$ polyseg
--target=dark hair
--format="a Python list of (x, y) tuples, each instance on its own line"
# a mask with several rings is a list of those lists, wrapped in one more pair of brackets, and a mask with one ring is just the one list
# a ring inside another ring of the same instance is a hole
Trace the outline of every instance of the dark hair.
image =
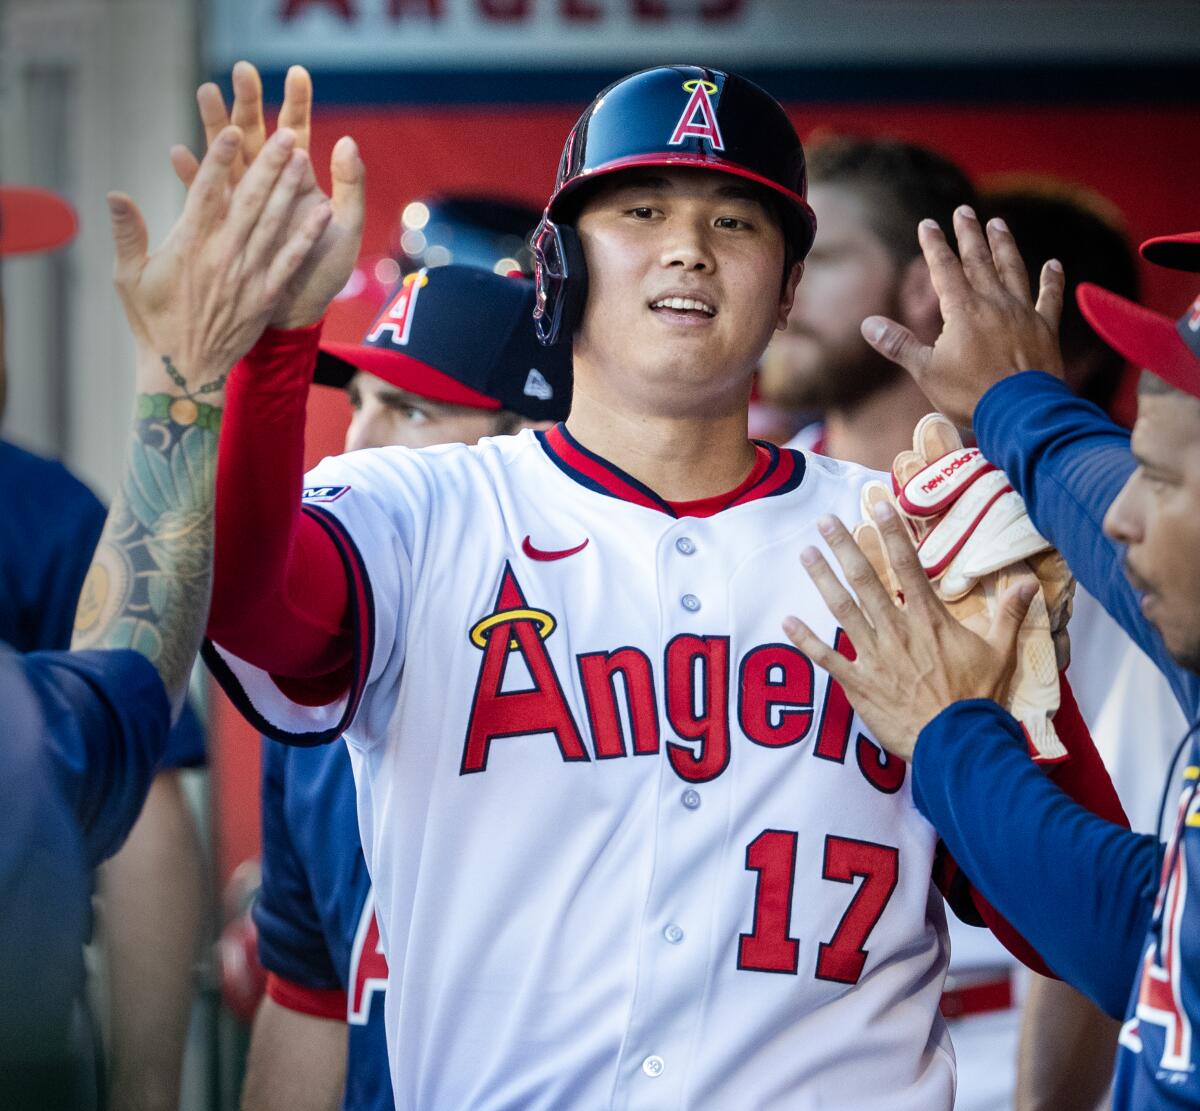
[(928, 148), (897, 139), (842, 135), (816, 140), (808, 149), (808, 174), (810, 184), (847, 186), (859, 192), (867, 202), (866, 212), (873, 231), (898, 261), (906, 262), (920, 253), (916, 227), (923, 218), (935, 219), (953, 244), (952, 214), (960, 204), (978, 205), (977, 193), (966, 173), (950, 160)]
[(1012, 231), (1030, 277), (1031, 287), (1036, 292), (1041, 267), (1049, 258), (1057, 258), (1064, 266), (1066, 284), (1059, 336), (1065, 363), (1090, 360), (1092, 369), (1079, 387), (1080, 395), (1106, 409), (1111, 404), (1124, 370), (1124, 360), (1091, 329), (1076, 304), (1075, 290), (1080, 282), (1092, 282), (1133, 301), (1139, 298), (1139, 282), (1136, 258), (1125, 234), (1121, 212), (1105, 198), (1084, 186), (1039, 176), (1004, 177), (985, 193), (986, 217), (1002, 216)]

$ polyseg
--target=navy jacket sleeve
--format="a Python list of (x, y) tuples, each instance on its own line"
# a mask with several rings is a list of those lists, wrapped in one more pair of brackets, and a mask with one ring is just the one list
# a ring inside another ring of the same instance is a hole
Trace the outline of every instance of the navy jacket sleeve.
[(0, 1073), (11, 1065), (27, 1065), (41, 1054), (50, 1060), (66, 1059), (66, 1035), (71, 1004), (84, 980), (82, 948), (87, 932), (89, 888), (78, 827), (56, 784), (43, 742), (45, 724), (38, 698), (26, 678), (23, 657), (0, 647), (0, 702), (5, 716), (0, 741), (5, 773), (0, 778), (0, 973)]
[(161, 769), (175, 769), (202, 767), (207, 762), (207, 753), (204, 728), (191, 704), (190, 700), (185, 700), (180, 716), (171, 730), (160, 765)]
[(1043, 957), (1056, 974), (1086, 993), (1114, 1018), (1124, 1015), (1149, 923), (1157, 877), (1157, 838), (1132, 833), (1091, 813), (1062, 793), (1028, 758), (1027, 745), (1018, 723), (992, 701), (977, 700), (954, 704), (930, 722), (920, 734), (913, 763), (914, 800), (982, 894)]
[(322, 991), (342, 988), (325, 936), (304, 863), (296, 849), (289, 830), (286, 807), (287, 770), (291, 751), (286, 745), (263, 738), (262, 746), (262, 882), (253, 910), (261, 962), (267, 971), (301, 987)]
[(1135, 469), (1128, 433), (1092, 404), (1075, 397), (1061, 381), (1040, 371), (1029, 371), (1000, 381), (985, 394), (975, 409), (974, 427), (983, 455), (1002, 468), (1025, 501), (1035, 526), (1058, 548), (1081, 583), (1093, 594), (1167, 677), (1186, 715), (1193, 716), (1200, 701), (1200, 679), (1172, 661), (1155, 629), (1141, 614), (1138, 599), (1123, 572), (1121, 548), (1102, 534), (1104, 514)]
[(31, 653), (23, 658), (25, 673), (38, 698), (46, 725), (46, 737), (53, 774), (83, 833), (87, 865), (92, 869), (118, 849), (139, 815), (153, 775), (161, 760), (170, 724), (170, 708), (162, 681), (152, 664), (139, 653), (128, 650)]

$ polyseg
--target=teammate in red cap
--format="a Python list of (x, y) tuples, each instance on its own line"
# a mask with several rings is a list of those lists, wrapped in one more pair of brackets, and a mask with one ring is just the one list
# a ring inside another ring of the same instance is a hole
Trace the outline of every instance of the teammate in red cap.
[[(1133, 834), (1085, 813), (1027, 766), (1017, 724), (992, 701), (1007, 663), (983, 641), (953, 623), (917, 573), (912, 548), (893, 513), (879, 522), (905, 590), (903, 607), (879, 602), (879, 583), (849, 534), (839, 529), (833, 549), (858, 590), (858, 605), (834, 580), (820, 555), (808, 562), (827, 602), (854, 623), (858, 659), (853, 665), (832, 654), (800, 621), (789, 626), (793, 642), (830, 668), (889, 750), (913, 762), (915, 802), (939, 828), (958, 860), (1064, 978), (1088, 994), (1114, 1017), (1123, 1017), (1113, 1092), (1113, 1109), (1180, 1108), (1200, 1104), (1200, 904), (1195, 889), (1200, 863), (1200, 586), (1194, 569), (1200, 530), (1200, 300), (1177, 323), (1095, 287), (1079, 287), (1080, 306), (1104, 338), (1144, 369), (1133, 439), (1088, 403), (1073, 397), (1061, 381), (1056, 329), (1064, 282), (1061, 264), (1045, 264), (1035, 305), (1014, 240), (1002, 221), (991, 221), (985, 234), (971, 209), (960, 209), (955, 218), (961, 265), (931, 220), (920, 225), (921, 242), (941, 299), (945, 328), (931, 349), (893, 322), (877, 317), (864, 321), (863, 332), (876, 348), (905, 366), (932, 400), (964, 423), (973, 419), (980, 446), (1027, 499), (1034, 523), (1058, 545), (1080, 580), (1160, 667), (1192, 725), (1175, 750), (1186, 762), (1163, 786), (1158, 836)], [(1200, 236), (1194, 233), (1151, 240), (1145, 254), (1186, 269), (1200, 270)]]
[[(794, 603), (814, 613), (819, 598), (794, 572), (795, 552), (815, 539), (821, 514), (856, 511), (869, 471), (751, 442), (745, 434), (750, 380), (770, 334), (784, 323), (815, 227), (805, 199), (804, 152), (781, 106), (737, 75), (695, 66), (661, 66), (629, 76), (602, 92), (568, 138), (555, 191), (536, 239), (539, 333), (573, 341), (573, 399), (569, 419), (546, 432), (415, 451), (387, 448), (329, 459), (310, 474), (300, 509), (304, 394), (318, 350), (317, 320), (349, 268), (315, 266), (309, 279), (327, 298), (301, 296), (230, 379), (235, 398), (223, 447), (210, 666), (244, 713), (280, 740), (311, 745), (346, 736), (358, 791), (358, 818), (388, 964), (386, 1019), (395, 1101), (399, 1108), (848, 1106), (859, 1111), (950, 1108), (954, 1067), (938, 1005), (947, 952), (934, 867), (971, 915), (990, 914), (941, 856), (935, 831), (914, 809), (906, 768), (882, 754), (823, 671), (780, 639), (780, 613)], [(406, 309), (398, 305), (388, 342), (409, 343)]]

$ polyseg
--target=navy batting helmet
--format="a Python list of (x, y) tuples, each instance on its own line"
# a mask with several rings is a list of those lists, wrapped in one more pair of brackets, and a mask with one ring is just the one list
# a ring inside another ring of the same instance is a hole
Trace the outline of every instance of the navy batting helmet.
[(593, 181), (616, 172), (648, 166), (707, 168), (740, 177), (764, 186), (779, 201), (790, 258), (802, 261), (812, 244), (817, 222), (806, 200), (807, 186), (804, 153), (799, 138), (780, 104), (760, 87), (737, 75), (696, 66), (676, 65), (652, 68), (625, 77), (602, 91), (585, 111), (569, 134), (559, 165), (554, 191), (532, 241), (538, 295), (534, 315), (540, 340), (548, 345), (577, 327), (585, 298), (586, 280), (582, 251), (572, 225), (582, 190)]

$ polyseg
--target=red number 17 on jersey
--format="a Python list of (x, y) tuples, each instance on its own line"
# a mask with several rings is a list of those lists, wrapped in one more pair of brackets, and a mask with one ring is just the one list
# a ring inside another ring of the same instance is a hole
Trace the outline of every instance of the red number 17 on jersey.
[[(899, 851), (893, 847), (830, 835), (826, 836), (822, 878), (847, 885), (861, 879), (831, 939), (819, 944), (815, 978), (849, 984), (857, 983), (868, 956), (867, 941), (897, 886)], [(745, 970), (797, 974), (799, 940), (789, 934), (798, 837), (797, 832), (767, 829), (746, 847), (746, 869), (757, 873), (757, 879), (752, 932), (739, 936), (738, 967)]]

